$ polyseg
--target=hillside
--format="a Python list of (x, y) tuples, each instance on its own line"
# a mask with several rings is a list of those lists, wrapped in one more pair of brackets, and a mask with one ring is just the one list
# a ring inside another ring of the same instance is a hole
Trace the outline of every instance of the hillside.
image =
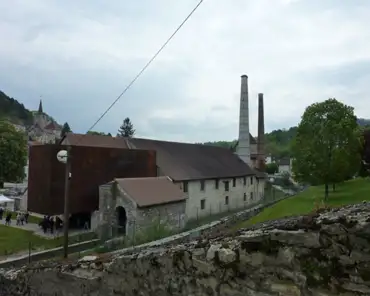
[[(294, 138), (297, 130), (296, 126), (286, 129), (282, 129), (274, 130), (271, 132), (265, 134), (266, 148), (266, 153), (278, 158), (283, 158), (281, 157), (289, 156), (290, 152), (290, 147), (292, 139)], [(207, 142), (203, 143), (206, 145), (221, 146), (219, 147), (230, 148), (235, 147), (236, 140), (232, 141), (223, 141)], [(363, 127), (370, 126), (370, 119), (358, 118), (358, 124)]]
[(15, 124), (17, 124), (27, 126), (31, 125), (33, 122), (33, 115), (31, 111), (27, 109), (26, 109), (24, 105), (13, 98), (7, 96), (4, 92), (0, 91), (0, 119), (6, 119)]

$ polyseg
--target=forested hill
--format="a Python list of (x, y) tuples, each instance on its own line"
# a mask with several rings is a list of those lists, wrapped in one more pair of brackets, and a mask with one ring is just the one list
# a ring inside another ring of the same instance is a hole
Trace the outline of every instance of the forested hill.
[[(288, 129), (283, 129), (273, 130), (272, 132), (265, 134), (266, 148), (266, 153), (275, 156), (273, 157), (281, 158), (290, 155), (290, 147), (292, 140), (295, 136), (298, 127), (292, 127)], [(206, 145), (211, 145), (223, 147), (232, 149), (236, 145), (236, 140), (232, 141), (223, 141), (209, 142), (203, 143)], [(370, 119), (359, 118), (357, 123), (361, 126), (370, 126)]]
[(27, 109), (24, 105), (13, 98), (11, 98), (4, 93), (5, 92), (0, 91), (0, 119), (6, 119), (16, 124), (27, 126), (31, 125), (33, 121), (33, 115), (31, 111)]

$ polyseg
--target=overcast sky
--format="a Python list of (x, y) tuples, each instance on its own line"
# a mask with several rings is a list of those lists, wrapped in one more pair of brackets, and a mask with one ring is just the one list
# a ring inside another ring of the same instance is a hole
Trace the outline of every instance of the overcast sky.
[[(124, 117), (131, 117), (139, 136), (161, 139), (184, 141), (230, 140), (237, 137), (240, 87), (240, 75), (249, 75), (250, 101), (250, 124), (252, 133), (257, 134), (257, 92), (263, 92), (265, 96), (265, 122), (267, 131), (296, 125), (307, 105), (333, 97), (355, 107), (356, 116), (370, 118), (369, 107), (364, 104), (370, 98), (370, 1), (306, 0), (206, 0), (157, 59), (94, 130), (116, 133)], [(0, 0), (0, 90), (17, 99), (30, 109), (35, 110), (42, 95), (44, 111), (61, 123), (68, 121), (74, 132), (85, 132), (121, 92), (194, 7), (199, 0), (142, 0), (138, 1), (56, 0)]]

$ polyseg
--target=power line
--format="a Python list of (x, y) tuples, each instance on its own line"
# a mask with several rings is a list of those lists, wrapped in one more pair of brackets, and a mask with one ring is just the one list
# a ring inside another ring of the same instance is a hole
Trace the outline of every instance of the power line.
[[(189, 19), (204, 1), (205, 0), (200, 0), (198, 3), (172, 34), (160, 48), (146, 64), (126, 87), (122, 92), (113, 102), (106, 110), (98, 119), (88, 130), (86, 134), (94, 128), (104, 117), (113, 107), (121, 98), (136, 81), (150, 65), (157, 57), (174, 37)], [(83, 134), (81, 138), (84, 136)], [(77, 141), (77, 143), (79, 142), (81, 141)]]

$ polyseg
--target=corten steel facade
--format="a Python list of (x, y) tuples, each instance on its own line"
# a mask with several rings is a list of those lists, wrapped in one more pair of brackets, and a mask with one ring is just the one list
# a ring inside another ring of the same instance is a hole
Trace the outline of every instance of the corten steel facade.
[[(117, 178), (148, 177), (155, 177), (157, 172), (155, 151), (112, 148), (73, 146), (71, 149), (71, 168), (70, 195), (70, 214), (86, 212), (91, 212), (98, 210), (99, 196), (99, 186)], [(64, 209), (64, 194), (65, 172), (65, 165), (59, 162), (56, 156), (58, 152), (67, 147), (54, 144), (31, 146), (29, 153), (28, 207), (29, 211), (42, 214), (53, 215), (62, 214)]]

